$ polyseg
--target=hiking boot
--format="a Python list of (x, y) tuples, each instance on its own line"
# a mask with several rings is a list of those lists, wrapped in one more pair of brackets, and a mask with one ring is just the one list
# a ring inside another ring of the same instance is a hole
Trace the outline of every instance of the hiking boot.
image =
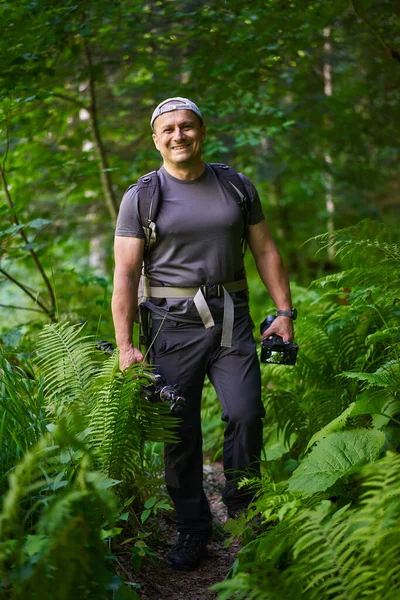
[(227, 513), (229, 518), (234, 519), (238, 519), (243, 516), (246, 512), (248, 508), (248, 505), (241, 505), (243, 506), (231, 507), (227, 507)]
[(207, 538), (198, 534), (186, 534), (180, 533), (177, 543), (172, 547), (167, 556), (167, 563), (170, 568), (174, 570), (183, 571), (187, 572), (195, 569), (199, 566), (201, 559), (207, 556)]

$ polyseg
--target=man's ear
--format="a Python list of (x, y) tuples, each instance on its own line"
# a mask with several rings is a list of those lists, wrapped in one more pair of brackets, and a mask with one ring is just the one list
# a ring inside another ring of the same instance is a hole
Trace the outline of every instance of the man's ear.
[(203, 141), (206, 137), (206, 128), (203, 124), (201, 127), (202, 139)]
[(155, 133), (152, 134), (153, 141), (157, 150), (159, 151), (159, 147), (157, 137)]

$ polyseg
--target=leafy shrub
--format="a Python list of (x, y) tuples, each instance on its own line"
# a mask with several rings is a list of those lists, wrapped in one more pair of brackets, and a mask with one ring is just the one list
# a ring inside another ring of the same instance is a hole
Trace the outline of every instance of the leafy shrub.
[(353, 508), (347, 505), (337, 510), (334, 503), (327, 500), (307, 506), (299, 497), (280, 496), (275, 508), (264, 513), (266, 522), (274, 525), (247, 545), (239, 554), (234, 577), (214, 586), (214, 590), (219, 590), (218, 600), (238, 599), (257, 600), (300, 598), (307, 600), (358, 600), (367, 597), (391, 600), (400, 594), (400, 571), (398, 561), (400, 546), (400, 455), (389, 453), (386, 457), (362, 469), (362, 495), (359, 503)]
[[(261, 482), (251, 481), (257, 496), (247, 516), (229, 526), (231, 533), (248, 540), (247, 531), (255, 514), (261, 514), (263, 532), (241, 550), (231, 579), (216, 587), (221, 591), (219, 600), (230, 598), (328, 598), (355, 600), (368, 596), (387, 599), (399, 596), (400, 576), (398, 565), (398, 516), (400, 509), (400, 459), (397, 453), (400, 443), (400, 370), (398, 357), (400, 350), (398, 292), (400, 288), (400, 230), (391, 224), (362, 222), (360, 226), (319, 236), (318, 241), (333, 247), (344, 262), (345, 270), (317, 281), (305, 294), (315, 298), (303, 313), (296, 328), (296, 335), (300, 348), (298, 363), (293, 369), (283, 366), (269, 367), (266, 393), (268, 429), (265, 450), (264, 475)], [(393, 451), (379, 461), (387, 448)], [(361, 471), (364, 482), (361, 487), (358, 475)]]

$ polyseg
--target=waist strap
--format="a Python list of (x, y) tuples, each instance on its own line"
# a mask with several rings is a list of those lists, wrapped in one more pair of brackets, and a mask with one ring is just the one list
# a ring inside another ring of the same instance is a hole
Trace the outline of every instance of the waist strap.
[(221, 346), (227, 347), (231, 347), (234, 318), (234, 304), (230, 294), (248, 289), (246, 279), (220, 284), (215, 284), (203, 285), (199, 287), (159, 287), (147, 286), (149, 298), (192, 298), (202, 321), (206, 328), (214, 327), (215, 323), (213, 317), (206, 301), (206, 299), (213, 297), (224, 297), (224, 307)]

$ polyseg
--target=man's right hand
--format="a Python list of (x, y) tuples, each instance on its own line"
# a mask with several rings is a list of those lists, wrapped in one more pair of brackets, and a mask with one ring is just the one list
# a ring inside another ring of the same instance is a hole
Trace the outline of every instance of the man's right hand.
[(139, 363), (143, 362), (144, 357), (141, 351), (133, 346), (130, 346), (126, 348), (120, 348), (120, 357), (119, 364), (121, 371), (123, 371), (133, 364)]

